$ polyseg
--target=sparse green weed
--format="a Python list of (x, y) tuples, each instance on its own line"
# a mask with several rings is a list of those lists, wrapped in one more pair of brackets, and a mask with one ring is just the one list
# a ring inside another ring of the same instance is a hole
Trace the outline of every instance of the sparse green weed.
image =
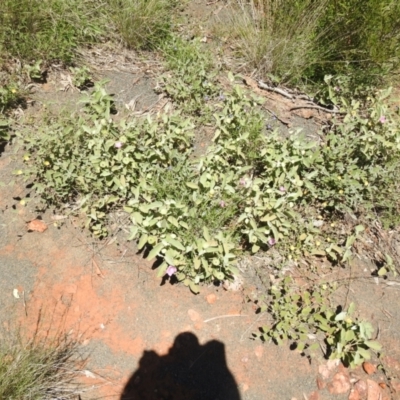
[(0, 87), (0, 112), (4, 112), (7, 109), (15, 105), (17, 102), (19, 98), (19, 91), (18, 86), (11, 83), (11, 84)]
[(24, 65), (24, 71), (25, 71), (28, 78), (28, 79), (33, 80), (41, 80), (43, 76), (42, 66), (43, 64), (43, 60), (37, 60), (33, 65), (29, 65), (29, 64)]
[(329, 296), (335, 290), (334, 286), (322, 283), (317, 286), (309, 288), (296, 288), (289, 276), (272, 285), (270, 291), (270, 299), (268, 303), (262, 305), (261, 311), (268, 311), (273, 319), (272, 325), (261, 327), (261, 332), (254, 335), (265, 340), (271, 339), (281, 345), (288, 341), (292, 342), (297, 350), (311, 355), (317, 349), (326, 347), (325, 354), (333, 359), (341, 359), (345, 365), (354, 367), (371, 358), (371, 351), (381, 351), (381, 346), (377, 341), (372, 340), (373, 328), (371, 324), (353, 317), (355, 309), (355, 304), (351, 303), (346, 311), (336, 311), (329, 303)]
[(79, 89), (83, 89), (92, 84), (92, 79), (90, 69), (85, 66), (81, 67), (70, 67), (70, 70), (72, 74), (72, 82), (75, 87)]
[[(166, 74), (163, 80), (164, 91), (182, 108), (185, 113), (200, 116), (206, 116), (211, 114), (213, 101), (223, 100), (223, 93), (218, 93), (218, 89), (215, 82), (216, 72), (211, 58), (211, 54), (204, 49), (198, 39), (189, 42), (175, 36), (163, 46), (163, 50), (166, 60), (166, 64), (170, 72)], [(172, 72), (173, 78), (171, 79)]]

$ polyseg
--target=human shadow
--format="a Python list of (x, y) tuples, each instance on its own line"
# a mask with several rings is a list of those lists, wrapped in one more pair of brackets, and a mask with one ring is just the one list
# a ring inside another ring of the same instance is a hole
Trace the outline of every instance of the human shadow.
[(187, 332), (178, 335), (175, 339), (173, 346), (167, 355), (161, 357), (153, 351), (145, 351), (139, 363), (139, 367), (133, 374), (126, 385), (121, 396), (121, 400), (240, 400), (239, 392), (235, 381), (226, 364), (225, 347), (223, 343), (213, 340), (202, 346), (194, 334)]

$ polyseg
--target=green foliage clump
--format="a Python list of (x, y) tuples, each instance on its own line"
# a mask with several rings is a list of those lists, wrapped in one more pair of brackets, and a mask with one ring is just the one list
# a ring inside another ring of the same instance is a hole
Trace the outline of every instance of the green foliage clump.
[(22, 99), (22, 91), (20, 86), (15, 76), (3, 75), (0, 70), (0, 145), (9, 140), (11, 127), (9, 115), (9, 111), (20, 103)]
[(353, 317), (355, 309), (355, 304), (351, 303), (346, 311), (335, 311), (327, 301), (334, 288), (326, 284), (321, 284), (315, 287), (299, 289), (293, 286), (291, 278), (287, 277), (272, 286), (270, 290), (271, 301), (261, 307), (263, 311), (268, 310), (274, 320), (272, 326), (265, 326), (261, 328), (261, 334), (255, 334), (264, 340), (271, 339), (277, 343), (282, 344), (289, 340), (294, 343), (297, 350), (309, 353), (321, 347), (326, 347), (325, 354), (333, 359), (341, 359), (347, 365), (354, 367), (371, 358), (371, 351), (381, 351), (381, 346), (377, 341), (372, 340), (373, 328), (371, 324)]
[(173, 76), (172, 80), (170, 73), (165, 76), (163, 80), (164, 91), (182, 108), (185, 113), (200, 116), (206, 116), (212, 111), (210, 103), (218, 97), (223, 97), (218, 92), (215, 80), (216, 74), (210, 54), (202, 48), (200, 41), (197, 39), (189, 42), (177, 37), (172, 37), (171, 40), (167, 41), (162, 48), (166, 61), (167, 66), (172, 72)]
[(92, 80), (91, 73), (88, 67), (82, 66), (84, 67), (70, 67), (70, 70), (72, 74), (72, 82), (75, 87), (79, 89), (83, 89), (92, 84)]
[(0, 113), (5, 113), (11, 108), (16, 106), (20, 102), (21, 98), (21, 90), (20, 86), (17, 81), (17, 79), (13, 76), (4, 75), (4, 77), (0, 72)]
[[(99, 237), (107, 233), (105, 222), (108, 211), (121, 206), (131, 215), (132, 227), (130, 238), (139, 240), (139, 248), (150, 247), (149, 259), (159, 256), (164, 261), (158, 271), (162, 276), (170, 264), (178, 268), (177, 277), (195, 290), (198, 283), (212, 279), (222, 280), (234, 276), (237, 256), (244, 248), (255, 252), (277, 244), (287, 257), (297, 259), (303, 254), (325, 255), (334, 260), (347, 261), (351, 255), (351, 248), (357, 236), (364, 229), (362, 225), (353, 226), (354, 234), (337, 233), (333, 219), (344, 213), (358, 214), (365, 211), (393, 210), (396, 205), (396, 172), (399, 167), (399, 129), (382, 102), (387, 94), (368, 100), (368, 106), (361, 109), (358, 101), (348, 102), (345, 95), (330, 100), (341, 105), (345, 117), (326, 133), (322, 143), (310, 142), (300, 135), (283, 138), (276, 132), (266, 134), (264, 118), (257, 109), (260, 100), (248, 96), (237, 86), (229, 93), (221, 93), (219, 101), (211, 102), (208, 113), (215, 123), (214, 141), (203, 156), (193, 159), (192, 139), (196, 125), (202, 116), (187, 109), (191, 116), (178, 113), (116, 124), (111, 117), (112, 98), (107, 95), (101, 84), (97, 84), (94, 93), (83, 98), (86, 107), (79, 117), (52, 125), (51, 134), (46, 126), (37, 135), (25, 137), (30, 169), (25, 172), (35, 177), (36, 190), (48, 201), (57, 203), (74, 202), (75, 208), (87, 215), (87, 223)], [(183, 85), (190, 78), (181, 75), (178, 62), (178, 75), (170, 79)], [(200, 97), (192, 98), (195, 104), (200, 104)]]

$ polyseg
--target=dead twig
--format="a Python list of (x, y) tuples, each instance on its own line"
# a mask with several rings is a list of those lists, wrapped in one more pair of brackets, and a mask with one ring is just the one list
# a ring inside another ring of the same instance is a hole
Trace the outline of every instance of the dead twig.
[(26, 304), (25, 295), (25, 291), (22, 292), (23, 298), (23, 303), (26, 317), (28, 317), (27, 309)]
[(224, 315), (211, 318), (203, 321), (205, 323), (210, 322), (210, 321), (222, 318), (237, 317), (247, 317), (247, 315), (236, 314), (233, 314), (229, 315)]
[(263, 89), (271, 91), (279, 94), (289, 99), (293, 100), (294, 98), (294, 96), (279, 88), (276, 88), (269, 86), (261, 81), (259, 81), (258, 84), (259, 87)]
[(94, 265), (96, 272), (96, 273), (99, 277), (104, 278), (104, 276), (96, 261), (95, 260), (93, 256), (92, 259), (92, 264)]
[(329, 113), (340, 114), (344, 114), (346, 113), (337, 110), (333, 110), (325, 108), (320, 106), (314, 105), (304, 105), (302, 106), (297, 106), (290, 108), (290, 112), (291, 111), (299, 109), (315, 109), (323, 111)]

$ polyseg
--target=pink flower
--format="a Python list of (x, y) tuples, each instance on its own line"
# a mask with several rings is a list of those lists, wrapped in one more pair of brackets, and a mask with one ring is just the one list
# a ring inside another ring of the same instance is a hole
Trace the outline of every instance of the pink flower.
[(227, 205), (226, 204), (222, 199), (219, 204), (220, 206), (221, 207), (223, 208)]
[(170, 267), (169, 265), (166, 271), (166, 274), (171, 277), (173, 275), (177, 272), (177, 268), (174, 266), (170, 265)]
[(241, 186), (245, 186), (246, 182), (247, 181), (243, 178), (241, 178), (239, 182), (239, 183)]
[(274, 238), (270, 238), (268, 241), (268, 243), (270, 246), (274, 246), (276, 244), (276, 240)]
[(119, 149), (123, 146), (123, 143), (119, 141), (118, 140), (115, 144), (115, 146), (118, 150)]
[(286, 188), (284, 186), (280, 186), (279, 190), (282, 192), (286, 192)]
[(379, 119), (379, 122), (383, 124), (386, 123), (386, 117), (385, 116), (381, 116)]

